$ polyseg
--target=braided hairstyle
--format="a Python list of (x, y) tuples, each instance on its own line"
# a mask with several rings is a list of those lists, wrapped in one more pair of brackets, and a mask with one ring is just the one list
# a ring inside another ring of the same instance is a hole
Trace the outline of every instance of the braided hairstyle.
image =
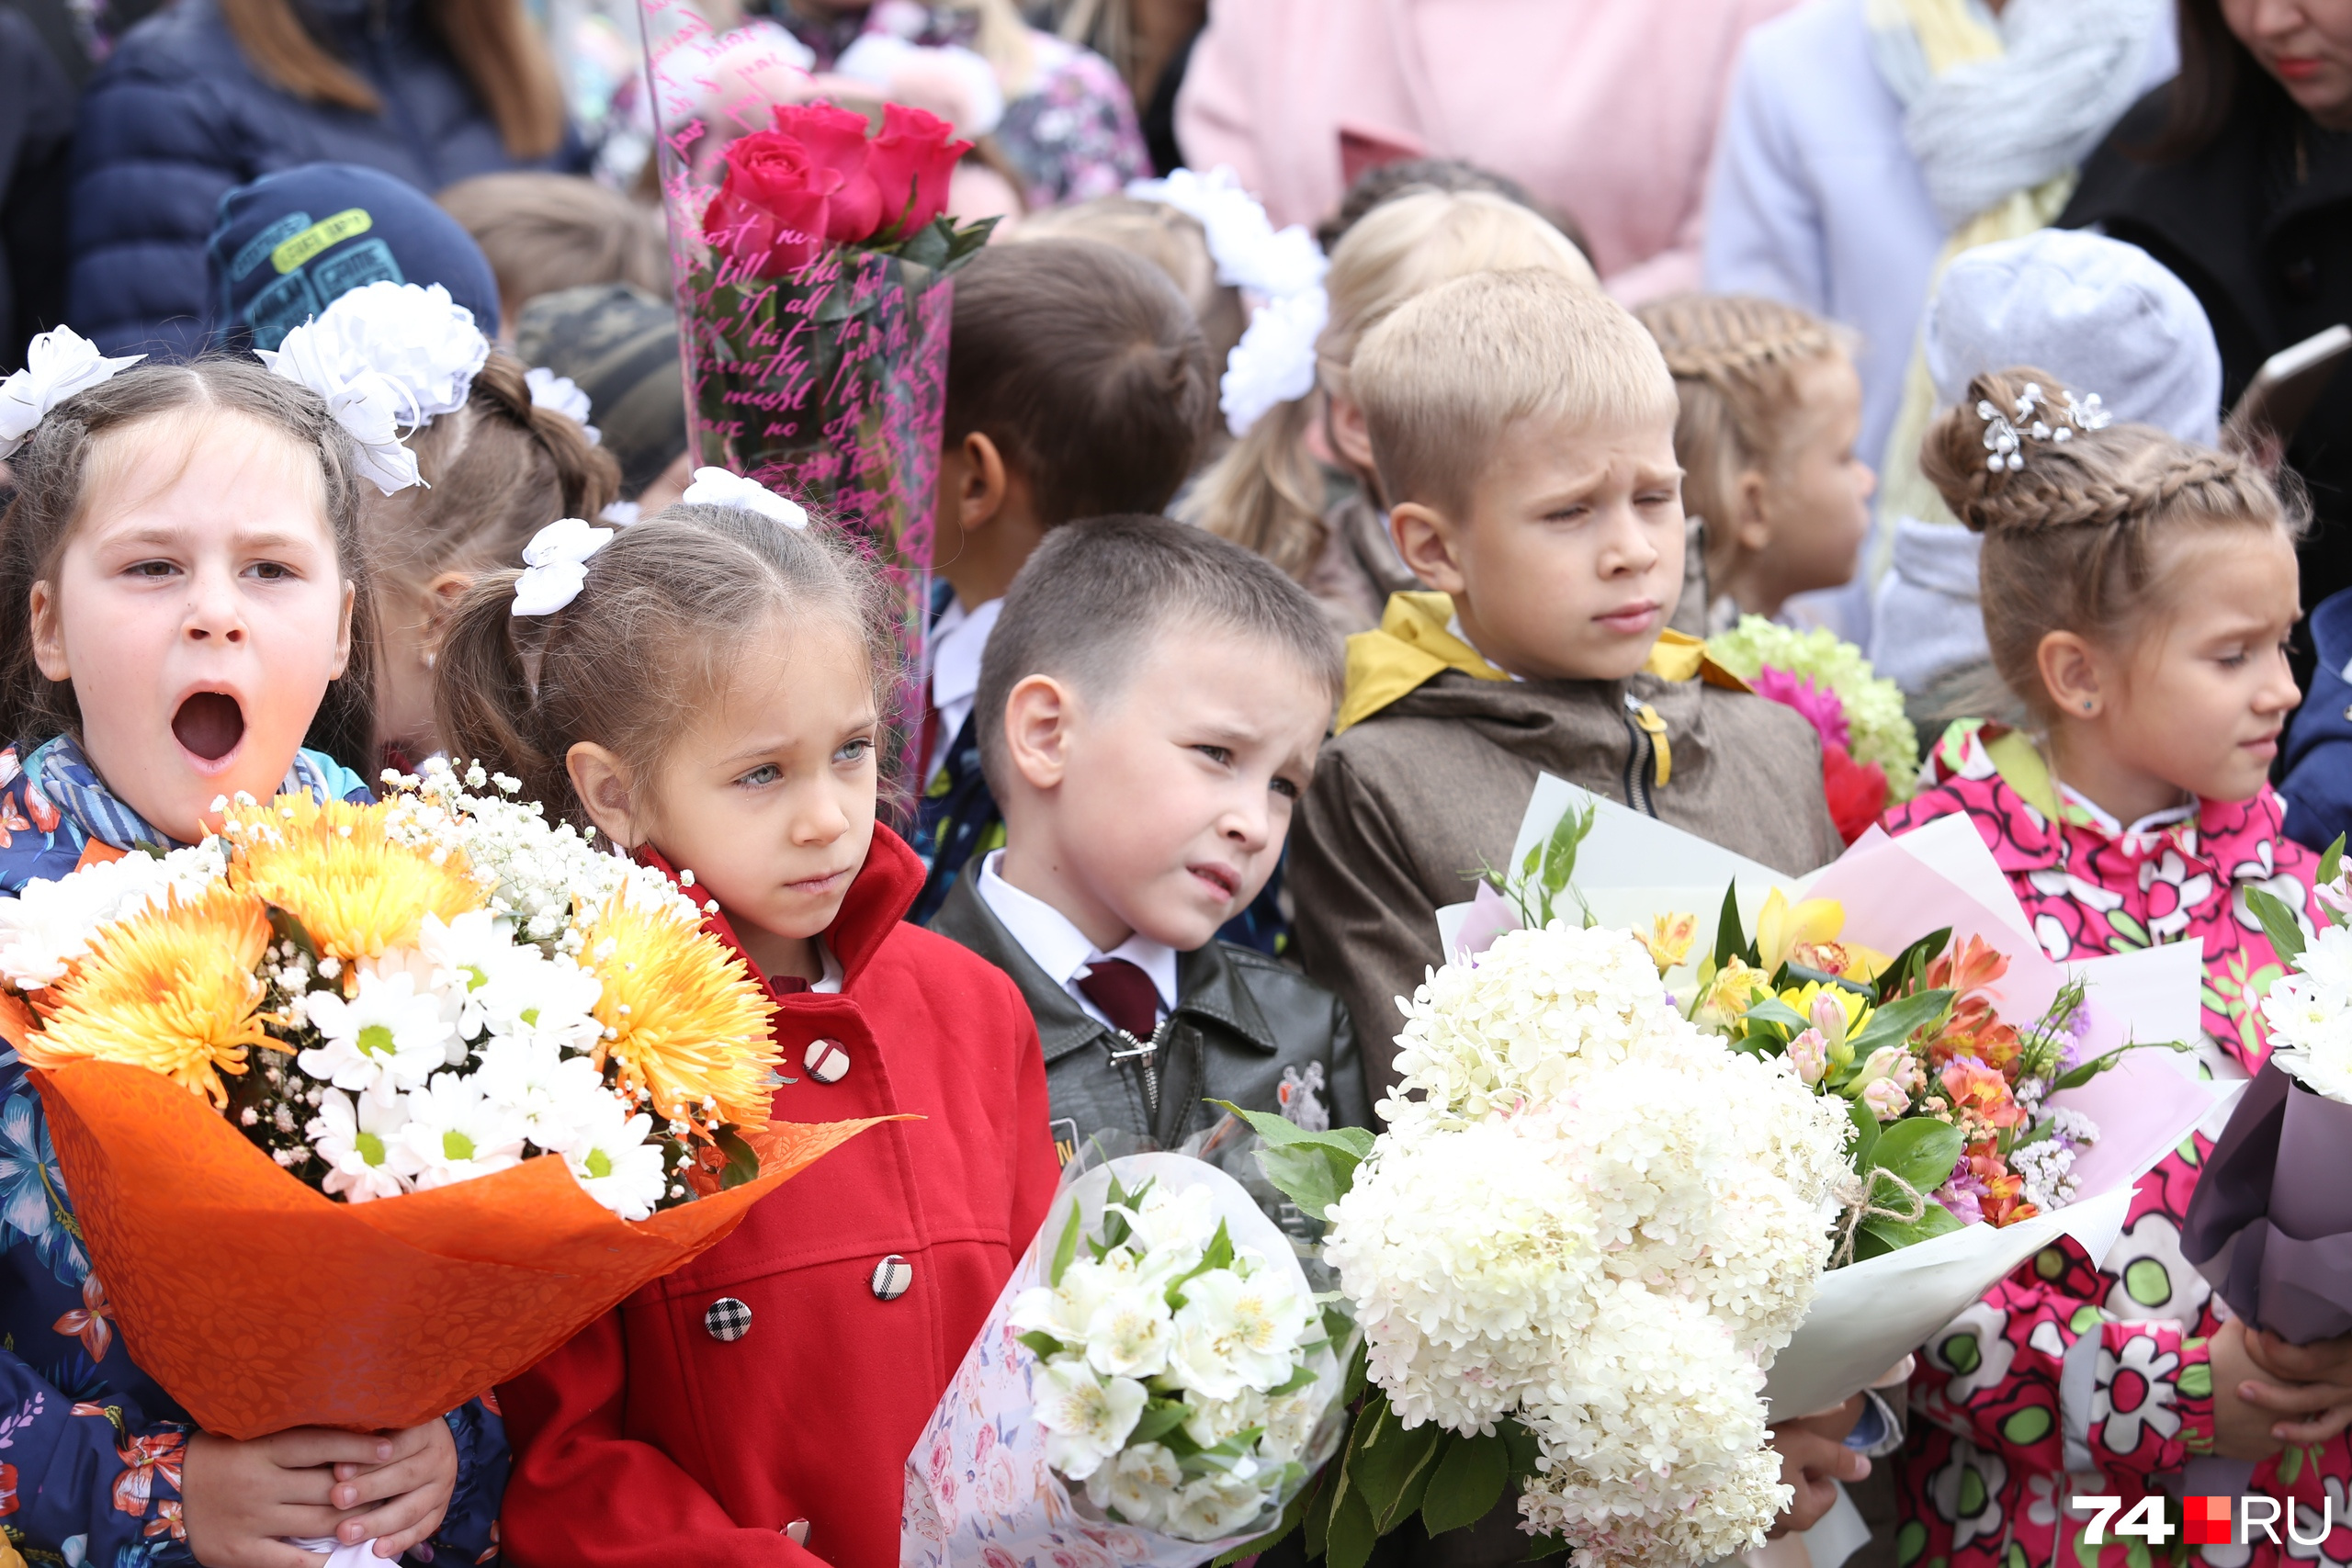
[(1831, 325), (1794, 307), (1758, 297), (1687, 294), (1652, 301), (1634, 312), (1656, 341), (1675, 380), (1679, 404), (1674, 438), (1677, 460), (1684, 469), (1684, 511), (1707, 524), (1706, 565), (1711, 584), (1726, 581), (1739, 552), (1733, 529), (1740, 476), (1750, 469), (1770, 469), (1785, 454), (1794, 416), (1800, 407), (1795, 380), (1798, 367), (1843, 351)]
[(2278, 528), (2290, 541), (2301, 537), (2307, 520), (2256, 466), (2232, 454), (2188, 444), (2150, 425), (2120, 423), (2094, 432), (2067, 428), (2066, 440), (2025, 438), (2017, 468), (1994, 464), (1982, 402), (2007, 415), (2030, 384), (2056, 390), (2064, 382), (2046, 371), (2022, 367), (1974, 377), (1960, 404), (1939, 416), (1922, 443), (1920, 468), (1963, 525), (1984, 537), (1980, 564), (1980, 598), (1993, 663), (2010, 690), (2045, 724), (2056, 716), (2038, 667), (2040, 644), (2052, 631), (2070, 630), (2102, 647), (2127, 647), (2177, 592), (2172, 554), (2195, 530)]

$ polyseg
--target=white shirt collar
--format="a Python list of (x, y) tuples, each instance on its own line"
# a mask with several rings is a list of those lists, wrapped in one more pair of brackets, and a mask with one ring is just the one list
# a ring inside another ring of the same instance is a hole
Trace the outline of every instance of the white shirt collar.
[(2148, 814), (2126, 827), (2115, 817), (2088, 797), (2060, 781), (2056, 786), (2065, 801), (2084, 812), (2100, 829), (2112, 837), (2126, 838), (2152, 836), (2164, 829), (2192, 818), (2197, 812), (2197, 803), (2191, 801)]
[(833, 994), (842, 991), (844, 977), (843, 967), (828, 943), (820, 937), (815, 941), (821, 965), (821, 976), (809, 985), (809, 992)]
[(983, 859), (976, 892), (1046, 976), (1069, 991), (1098, 1021), (1102, 1016), (1074, 987), (1093, 961), (1115, 958), (1132, 962), (1150, 978), (1159, 996), (1162, 1013), (1172, 1010), (1177, 998), (1178, 955), (1174, 949), (1136, 933), (1108, 953), (1100, 950), (1058, 909), (1003, 880), (997, 868), (1004, 852), (997, 849)]
[(1001, 597), (967, 610), (958, 599), (941, 616), (933, 632), (931, 684), (933, 705), (943, 711), (958, 703), (967, 706), (977, 693), (982, 657), (1003, 603)]

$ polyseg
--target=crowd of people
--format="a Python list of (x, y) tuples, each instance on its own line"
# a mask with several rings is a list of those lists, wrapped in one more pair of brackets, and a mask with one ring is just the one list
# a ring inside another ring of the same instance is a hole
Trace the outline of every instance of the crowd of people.
[[(2259, 998), (2282, 969), (2245, 891), (2314, 908), (2318, 853), (2352, 825), (2352, 386), (2325, 334), (2352, 314), (2352, 0), (1493, 0), (1452, 6), (1287, 0), (697, 0), (715, 58), (784, 60), (763, 88), (865, 111), (913, 104), (965, 138), (947, 210), (996, 230), (955, 276), (926, 552), (884, 562), (856, 528), (703, 460), (685, 393), (696, 329), (633, 4), (549, 0), (6, 0), (0, 14), (0, 894), (71, 872), (88, 851), (198, 842), (237, 792), (350, 799), (435, 756), (467, 760), (707, 900), (708, 925), (761, 982), (809, 1116), (906, 1116), (757, 1204), (740, 1230), (491, 1394), (407, 1432), (295, 1431), (245, 1442), (198, 1430), (112, 1327), (28, 1070), (0, 1054), (0, 1562), (318, 1568), (323, 1538), (417, 1562), (892, 1564), (907, 1450), (1042, 1217), (1070, 1151), (1105, 1133), (1173, 1148), (1236, 1104), (1313, 1127), (1378, 1127), (1395, 1086), (1398, 1006), (1446, 956), (1434, 916), (1507, 855), (1539, 773), (1555, 774), (1792, 875), (1833, 861), (1863, 829), (1971, 821), (2054, 958), (2201, 943), (2206, 1070), (2243, 1078), (2266, 1058)], [(2352, 1478), (2352, 1340), (2290, 1347), (2228, 1316), (2178, 1244), (2202, 1138), (2146, 1175), (2113, 1255), (2053, 1245), (1920, 1349), (1909, 1383), (1773, 1428), (1792, 1500), (1762, 1568), (1839, 1568), (1800, 1542), (1850, 1486), (1875, 1532), (1857, 1568), (2106, 1563), (2067, 1498), (2240, 1489), (2343, 1503)], [(1917, 788), (1855, 811), (1825, 728), (1724, 671), (1704, 642), (1751, 620), (1830, 630), (1897, 683), (1921, 738)], [(318, 329), (373, 342), (398, 406), (304, 380)], [(1521, 1558), (1510, 1503), (1476, 1528), (1380, 1547), (1433, 1563)], [(889, 566), (929, 574), (915, 656)], [(2352, 1562), (2347, 1534), (2254, 1559)]]

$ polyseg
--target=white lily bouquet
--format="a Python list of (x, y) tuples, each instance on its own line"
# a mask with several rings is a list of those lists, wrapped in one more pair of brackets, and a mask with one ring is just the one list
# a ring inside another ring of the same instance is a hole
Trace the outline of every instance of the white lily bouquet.
[(1144, 1154), (1112, 1160), (1067, 1184), (909, 1458), (901, 1560), (908, 1568), (1052, 1562), (1059, 1568), (1191, 1568), (1272, 1529), (1336, 1445), (1345, 1420), (1342, 1382), (1355, 1332), (1346, 1314), (1317, 1300), (1294, 1247), (1238, 1183), (1207, 1164), (1179, 1155)]
[(1756, 1546), (1791, 1496), (1768, 1442), (1765, 1373), (1804, 1314), (1829, 1255), (1829, 1225), (1848, 1168), (1849, 1119), (1789, 1073), (1723, 1048), (1675, 1011), (1645, 950), (1624, 932), (1557, 924), (1504, 934), (1475, 960), (1438, 970), (1407, 1010), (1397, 1094), (1379, 1107), (1389, 1125), (1362, 1158), (1344, 1139), (1248, 1118), (1272, 1145), (1267, 1175), (1329, 1227), (1324, 1248), (1366, 1334), (1370, 1393), (1357, 1413), (1345, 1453), (1295, 1511), (1308, 1551), (1338, 1568), (1362, 1568), (1375, 1540), (1418, 1511), (1431, 1534), (1476, 1522), (1518, 1484), (1521, 1529), (1538, 1538), (1529, 1556), (1570, 1550), (1579, 1568), (1702, 1562)]

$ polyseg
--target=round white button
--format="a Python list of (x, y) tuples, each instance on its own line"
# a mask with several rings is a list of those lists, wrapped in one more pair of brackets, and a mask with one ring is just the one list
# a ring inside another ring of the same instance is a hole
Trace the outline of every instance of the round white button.
[(888, 1302), (898, 1299), (910, 1287), (912, 1277), (911, 1265), (900, 1255), (888, 1255), (876, 1265), (869, 1280), (871, 1292), (877, 1300)]
[(704, 1325), (710, 1337), (723, 1343), (730, 1343), (741, 1339), (747, 1335), (752, 1317), (752, 1309), (740, 1299), (726, 1296), (712, 1303), (704, 1313)]
[(804, 1067), (810, 1076), (820, 1083), (831, 1084), (840, 1081), (850, 1070), (851, 1061), (846, 1050), (836, 1040), (818, 1039), (809, 1044), (804, 1055)]

